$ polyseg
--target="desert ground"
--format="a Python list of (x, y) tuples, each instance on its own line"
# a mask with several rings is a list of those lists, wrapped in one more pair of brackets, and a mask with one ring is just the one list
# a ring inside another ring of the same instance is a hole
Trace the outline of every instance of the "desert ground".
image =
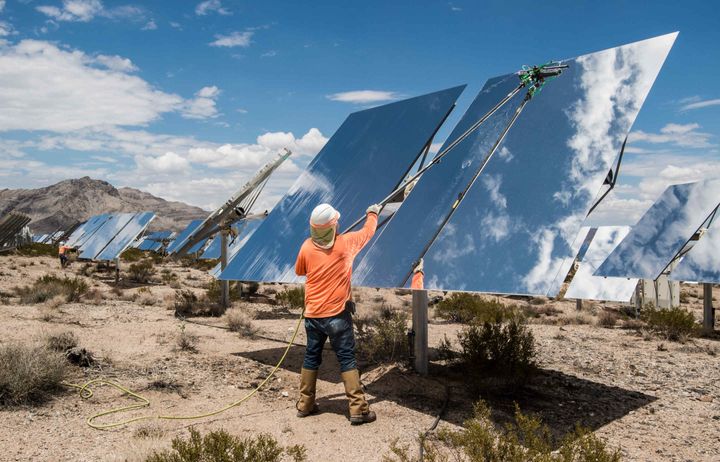
[[(75, 275), (83, 271), (80, 262), (63, 271), (52, 257), (0, 256), (0, 344), (41, 342), (47, 334), (72, 330), (81, 345), (96, 359), (92, 367), (72, 367), (69, 380), (78, 384), (97, 377), (114, 380), (150, 399), (149, 408), (98, 419), (99, 424), (141, 415), (185, 415), (209, 412), (239, 399), (265, 378), (282, 354), (296, 324), (299, 311), (282, 309), (271, 302), (281, 285), (262, 285), (255, 299), (234, 302), (235, 308), (249, 312), (259, 333), (249, 338), (227, 330), (224, 317), (197, 317), (184, 322), (174, 316), (173, 302), (176, 288), (191, 289), (200, 295), (211, 278), (205, 271), (167, 262), (157, 266), (178, 276), (172, 283), (129, 284), (115, 290), (112, 275), (100, 272), (79, 276), (88, 282), (94, 296), (77, 303), (20, 304), (13, 288), (29, 284), (44, 274)], [(449, 392), (449, 403), (439, 426), (457, 428), (471, 415), (474, 398), (441, 361), (432, 361), (430, 377), (421, 378), (400, 361), (388, 364), (363, 366), (362, 378), (378, 422), (353, 428), (348, 422), (346, 402), (335, 356), (327, 345), (317, 393), (322, 413), (302, 420), (294, 415), (305, 336), (302, 328), (288, 357), (271, 382), (248, 402), (216, 416), (193, 421), (147, 420), (107, 430), (95, 430), (85, 423), (90, 415), (135, 402), (109, 386), (97, 386), (92, 397), (84, 400), (71, 387), (40, 404), (0, 407), (0, 461), (140, 461), (154, 449), (168, 447), (172, 438), (187, 435), (189, 425), (203, 432), (221, 428), (240, 436), (269, 432), (283, 445), (304, 444), (309, 460), (380, 461), (394, 440), (417, 447), (417, 436), (431, 425)], [(622, 305), (585, 302), (583, 311), (577, 312), (574, 301), (541, 301), (501, 298), (502, 303), (535, 304), (553, 308), (530, 324), (539, 352), (540, 371), (528, 387), (515, 395), (485, 397), (498, 424), (508, 419), (517, 403), (524, 412), (539, 415), (555, 434), (563, 435), (578, 423), (593, 430), (630, 461), (720, 461), (720, 339), (695, 337), (683, 343), (658, 338), (623, 320), (608, 328), (600, 324), (602, 313), (622, 311)], [(406, 292), (355, 289), (359, 317), (383, 304), (410, 312), (410, 296)], [(437, 347), (445, 337), (452, 339), (462, 326), (437, 319), (430, 313), (430, 348)], [(684, 306), (701, 319), (701, 287), (686, 285)], [(177, 340), (183, 330), (194, 339), (196, 352), (180, 349)]]

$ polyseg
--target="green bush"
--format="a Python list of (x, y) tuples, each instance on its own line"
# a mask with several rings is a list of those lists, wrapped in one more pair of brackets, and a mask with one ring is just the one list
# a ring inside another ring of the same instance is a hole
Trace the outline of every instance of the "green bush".
[(285, 451), (297, 462), (305, 460), (305, 450), (300, 446), (295, 446), (285, 449), (270, 435), (263, 434), (253, 437), (241, 438), (231, 435), (224, 430), (212, 431), (203, 437), (195, 428), (190, 428), (190, 437), (186, 440), (181, 437), (177, 437), (172, 440), (172, 449), (154, 453), (147, 458), (145, 462), (280, 462)]
[(136, 263), (131, 264), (128, 269), (128, 274), (131, 280), (140, 283), (146, 283), (150, 281), (151, 277), (155, 274), (155, 270), (153, 262), (150, 260), (143, 260)]
[(252, 282), (247, 282), (242, 284), (242, 292), (243, 296), (250, 297), (251, 297), (257, 294), (259, 290), (260, 286), (258, 282), (250, 281)]
[(305, 290), (304, 286), (301, 286), (293, 288), (288, 288), (276, 294), (275, 300), (283, 306), (287, 308), (295, 308), (300, 309), (304, 308), (305, 304)]
[(477, 387), (502, 385), (507, 391), (524, 385), (536, 367), (535, 357), (536, 353), (534, 337), (525, 324), (520, 319), (513, 319), (506, 322), (486, 322), (481, 325), (471, 325), (458, 333), (458, 339), (461, 349), (458, 356), (460, 363), (464, 365), (472, 384)]
[(356, 350), (358, 357), (370, 363), (389, 363), (408, 356), (409, 350), (407, 330), (408, 315), (403, 312), (386, 309), (381, 311), (380, 316), (366, 317), (355, 317), (354, 324), (356, 339)]
[(438, 437), (450, 447), (462, 453), (473, 462), (497, 461), (508, 462), (543, 461), (552, 462), (616, 462), (620, 460), (620, 450), (609, 451), (605, 443), (588, 430), (578, 429), (566, 437), (557, 451), (553, 451), (554, 443), (549, 428), (536, 417), (524, 415), (516, 405), (514, 424), (507, 424), (503, 430), (498, 432), (491, 419), (490, 410), (482, 401), (475, 405), (474, 417), (464, 423), (462, 431), (443, 430)]
[(579, 427), (564, 437), (559, 443), (554, 440), (548, 427), (538, 418), (523, 414), (516, 405), (514, 423), (509, 423), (499, 430), (492, 420), (490, 410), (481, 400), (474, 407), (474, 417), (464, 422), (462, 430), (455, 431), (447, 428), (439, 430), (437, 438), (423, 440), (424, 458), (420, 459), (410, 455), (410, 445), (401, 446), (395, 441), (390, 448), (391, 454), (384, 457), (384, 462), (432, 462), (449, 460), (479, 462), (618, 462), (622, 459), (619, 449), (609, 449), (606, 442), (596, 436), (590, 430)]
[(683, 342), (689, 337), (695, 334), (698, 326), (692, 313), (679, 307), (664, 309), (656, 309), (653, 304), (647, 304), (643, 309), (641, 313), (641, 319), (646, 322), (649, 329), (654, 332), (672, 341), (679, 341)]
[(485, 299), (479, 295), (461, 292), (456, 292), (449, 297), (439, 302), (435, 309), (435, 314), (439, 317), (451, 322), (464, 323), (472, 323), (470, 322), (482, 323), (488, 321), (492, 322), (505, 319), (516, 316), (516, 307), (506, 307), (497, 301)]
[(143, 251), (136, 248), (128, 248), (122, 253), (120, 257), (123, 261), (130, 262), (137, 262), (143, 259), (145, 255)]
[(20, 304), (33, 304), (42, 303), (57, 296), (62, 296), (66, 302), (76, 302), (80, 301), (82, 295), (88, 291), (88, 285), (84, 280), (76, 277), (71, 279), (66, 276), (61, 278), (51, 275), (44, 275), (36, 280), (33, 285), (15, 289), (16, 293), (20, 298)]
[(214, 316), (222, 314), (224, 311), (217, 301), (212, 301), (205, 295), (198, 297), (191, 289), (175, 290), (175, 302), (174, 300), (175, 315), (179, 317), (198, 316)]
[(38, 403), (43, 401), (61, 388), (61, 383), (67, 373), (67, 363), (63, 354), (49, 349), (44, 346), (29, 346), (17, 344), (0, 345), (0, 405), (12, 405)]
[[(221, 281), (214, 279), (207, 284), (206, 289), (206, 295), (209, 300), (215, 302), (219, 302), (221, 293)], [(229, 287), (229, 297), (230, 301), (236, 301), (241, 299), (239, 287), (239, 282), (230, 282)]]
[(51, 244), (31, 243), (32, 244), (25, 245), (16, 249), (15, 253), (26, 256), (43, 256), (58, 257), (58, 247)]

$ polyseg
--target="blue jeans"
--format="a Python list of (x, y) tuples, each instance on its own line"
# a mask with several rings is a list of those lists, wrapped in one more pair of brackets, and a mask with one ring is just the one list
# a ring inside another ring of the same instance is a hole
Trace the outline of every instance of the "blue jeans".
[(321, 318), (305, 318), (305, 325), (307, 340), (307, 345), (304, 360), (303, 368), (310, 370), (318, 370), (322, 362), (323, 347), (328, 337), (340, 365), (341, 372), (357, 369), (355, 354), (355, 342), (351, 315), (347, 310), (333, 317)]

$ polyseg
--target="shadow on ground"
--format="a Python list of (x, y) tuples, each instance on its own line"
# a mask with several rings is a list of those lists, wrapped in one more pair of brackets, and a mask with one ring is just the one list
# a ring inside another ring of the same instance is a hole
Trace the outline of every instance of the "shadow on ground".
[[(472, 404), (479, 399), (485, 400), (492, 410), (493, 419), (500, 425), (513, 420), (516, 402), (523, 413), (538, 415), (558, 439), (575, 428), (576, 424), (595, 430), (636, 410), (656, 400), (653, 396), (588, 380), (554, 370), (540, 369), (529, 384), (524, 388), (511, 394), (503, 394), (502, 390), (478, 395), (471, 395), (470, 388), (458, 371), (440, 364), (432, 363), (429, 378), (421, 377), (399, 366), (379, 366), (363, 368), (363, 381), (369, 394), (375, 397), (369, 403), (390, 401), (402, 406), (434, 417), (442, 409), (448, 389), (450, 398), (443, 420), (459, 425), (472, 416)], [(325, 349), (318, 379), (335, 384), (340, 383), (339, 365), (332, 350)], [(234, 353), (234, 354), (273, 367), (284, 351), (284, 347)], [(343, 394), (325, 395), (319, 392), (318, 403), (324, 412), (347, 414), (347, 403)], [(297, 374), (302, 366), (304, 346), (292, 346), (282, 368)]]

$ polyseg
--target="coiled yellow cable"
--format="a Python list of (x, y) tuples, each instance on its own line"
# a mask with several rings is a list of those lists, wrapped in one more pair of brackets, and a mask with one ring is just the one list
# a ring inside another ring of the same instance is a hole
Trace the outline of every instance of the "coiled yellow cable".
[(101, 384), (109, 385), (140, 401), (139, 403), (112, 409), (95, 414), (86, 419), (86, 423), (94, 429), (103, 430), (126, 425), (135, 422), (154, 419), (163, 420), (192, 420), (205, 418), (217, 415), (238, 406), (248, 400), (267, 384), (283, 363), (298, 334), (303, 319), (304, 311), (299, 318), (293, 334), (283, 354), (268, 376), (251, 391), (240, 399), (218, 410), (202, 414), (185, 416), (163, 415), (147, 415), (105, 424), (95, 423), (95, 420), (105, 416), (119, 413), (128, 412), (150, 406), (150, 400), (132, 391), (120, 384), (106, 379), (93, 379), (81, 385), (63, 382), (66, 386), (78, 389), (81, 399), (88, 399), (93, 396), (92, 385)]

